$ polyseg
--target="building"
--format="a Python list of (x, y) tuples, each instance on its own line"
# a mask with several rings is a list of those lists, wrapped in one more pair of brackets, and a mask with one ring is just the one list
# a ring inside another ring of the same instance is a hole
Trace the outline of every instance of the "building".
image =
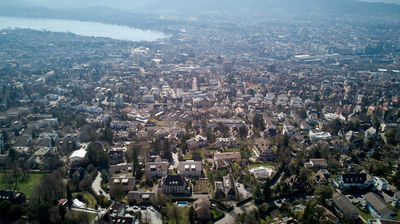
[(215, 144), (216, 147), (229, 147), (236, 146), (237, 144), (237, 139), (234, 137), (229, 137), (227, 138), (217, 138)]
[(179, 174), (183, 176), (190, 177), (200, 177), (202, 173), (202, 161), (186, 160), (188, 161), (179, 161), (178, 168)]
[(343, 174), (338, 177), (334, 182), (335, 186), (342, 190), (359, 189), (366, 189), (372, 186), (373, 183), (371, 179), (367, 178), (367, 174), (365, 173), (361, 173), (357, 174)]
[(113, 202), (110, 206), (103, 214), (100, 218), (101, 221), (105, 223), (114, 224), (134, 224), (135, 222), (135, 217), (126, 213), (125, 205), (115, 202)]
[(335, 193), (332, 197), (332, 200), (336, 211), (341, 218), (347, 221), (357, 220), (359, 216), (359, 211), (343, 194), (339, 193)]
[(136, 191), (129, 191), (128, 194), (128, 202), (131, 203), (139, 203), (137, 204), (145, 203), (145, 204), (150, 202), (154, 200), (155, 196), (155, 192), (151, 191), (147, 191), (142, 189), (140, 189)]
[(274, 168), (271, 166), (266, 167), (264, 166), (258, 166), (260, 167), (256, 167), (249, 170), (251, 174), (255, 176), (256, 179), (261, 180), (265, 180), (271, 177), (274, 171)]
[(322, 169), (327, 169), (328, 165), (325, 159), (310, 159), (308, 163), (305, 164), (305, 167), (311, 166), (309, 167), (313, 168)]
[(376, 177), (373, 177), (374, 185), (377, 190), (381, 191), (383, 190), (387, 190), (389, 184), (386, 179), (378, 177), (374, 176)]
[(165, 194), (178, 195), (185, 195), (187, 196), (192, 194), (192, 188), (190, 180), (180, 175), (168, 175), (164, 177), (160, 180), (159, 187), (159, 191), (160, 191)]
[(81, 148), (81, 149), (74, 151), (69, 158), (69, 159), (71, 163), (75, 162), (79, 162), (80, 161), (85, 157), (86, 153), (87, 153), (86, 148)]
[(109, 179), (109, 183), (110, 189), (111, 189), (116, 186), (122, 186), (122, 189), (125, 191), (133, 191), (135, 187), (135, 177), (120, 176), (118, 177), (110, 177)]
[(5, 190), (0, 190), (0, 202), (4, 200), (7, 200), (13, 203), (15, 203), (22, 204), (26, 202), (26, 198), (24, 194), (20, 192)]
[(378, 218), (393, 220), (396, 220), (397, 216), (397, 213), (388, 205), (387, 205), (385, 201), (376, 194), (372, 192), (369, 192), (363, 196), (367, 204), (366, 207), (370, 214), (375, 217)]
[(113, 148), (109, 150), (110, 165), (111, 164), (113, 165), (123, 163), (125, 160), (124, 156), (127, 149), (125, 148)]
[(134, 171), (132, 170), (133, 164), (131, 163), (123, 163), (115, 165), (110, 165), (109, 171), (110, 175), (119, 174), (124, 174), (131, 173)]
[(157, 160), (153, 162), (146, 162), (145, 167), (145, 174), (150, 177), (163, 177), (167, 175), (168, 171), (168, 162), (166, 161)]
[(241, 161), (241, 156), (240, 152), (226, 152), (222, 153), (220, 152), (216, 152), (214, 155), (214, 168), (218, 170), (221, 169), (227, 169), (229, 165), (229, 163), (234, 161), (239, 162)]
[(226, 200), (238, 200), (239, 198), (239, 194), (236, 187), (234, 178), (233, 177), (231, 174), (227, 174), (229, 175), (223, 176), (222, 182), (218, 181), (215, 182), (215, 189), (216, 193), (214, 193), (220, 195)]

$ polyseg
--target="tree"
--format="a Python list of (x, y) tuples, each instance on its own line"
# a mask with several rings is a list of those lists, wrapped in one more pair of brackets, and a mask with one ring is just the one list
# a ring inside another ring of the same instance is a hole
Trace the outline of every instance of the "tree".
[(189, 222), (190, 224), (194, 224), (195, 222), (196, 216), (195, 218), (196, 214), (195, 211), (192, 205), (189, 210)]
[(101, 143), (90, 143), (87, 149), (87, 156), (89, 164), (93, 164), (95, 167), (106, 168), (107, 168), (109, 160), (108, 153), (104, 151), (103, 146)]
[(270, 179), (267, 179), (264, 184), (263, 187), (263, 193), (264, 201), (269, 201), (271, 197), (271, 191), (270, 186), (271, 188), (271, 183)]
[(8, 140), (8, 135), (6, 131), (4, 129), (2, 132), (2, 137), (4, 144), (6, 144)]
[(120, 201), (124, 198), (125, 194), (124, 188), (120, 185), (117, 184), (113, 186), (112, 185), (110, 193), (113, 198), (118, 201)]
[(246, 132), (248, 132), (246, 126), (244, 125), (240, 127), (239, 128), (239, 135), (241, 139), (246, 138), (248, 133)]
[(201, 199), (201, 200), (199, 203), (198, 207), (196, 211), (196, 215), (201, 222), (204, 223), (208, 223), (211, 219), (210, 201), (205, 199)]
[(113, 141), (113, 133), (112, 129), (108, 126), (107, 126), (103, 129), (102, 140), (109, 142), (110, 143), (114, 142)]
[(265, 129), (264, 119), (262, 114), (257, 114), (253, 117), (253, 121), (252, 123), (255, 128), (260, 130), (262, 131), (266, 130)]
[(256, 204), (261, 204), (263, 201), (263, 195), (260, 188), (259, 184), (257, 184), (253, 191), (253, 197)]
[(332, 198), (333, 192), (333, 191), (330, 185), (318, 185), (315, 190), (313, 194), (317, 196), (318, 203), (321, 204), (325, 204), (325, 201), (328, 199)]
[(69, 185), (67, 185), (66, 194), (67, 192), (67, 205), (68, 209), (71, 209), (73, 203), (72, 198), (72, 193), (69, 187)]

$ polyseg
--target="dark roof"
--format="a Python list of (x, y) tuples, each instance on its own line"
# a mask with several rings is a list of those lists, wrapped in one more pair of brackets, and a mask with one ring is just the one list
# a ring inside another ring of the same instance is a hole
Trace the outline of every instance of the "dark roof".
[(389, 214), (392, 215), (397, 215), (395, 211), (388, 206), (384, 200), (374, 193), (372, 192), (370, 192), (366, 194), (365, 193), (364, 197), (367, 203), (369, 203), (381, 216), (385, 216)]
[(345, 217), (351, 216), (351, 215), (354, 211), (358, 212), (358, 210), (343, 194), (339, 193), (335, 193), (332, 197), (332, 200), (336, 207), (342, 212)]
[(164, 185), (169, 186), (184, 186), (186, 185), (186, 181), (184, 177), (179, 175), (168, 175), (164, 180)]
[(342, 174), (342, 178), (344, 183), (357, 183), (361, 184), (366, 182), (367, 177), (366, 173), (361, 173), (359, 174)]

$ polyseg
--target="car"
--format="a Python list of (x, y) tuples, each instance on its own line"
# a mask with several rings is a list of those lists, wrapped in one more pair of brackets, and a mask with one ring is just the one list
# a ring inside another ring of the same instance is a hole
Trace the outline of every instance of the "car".
[(237, 187), (240, 187), (240, 185), (241, 184), (237, 183)]
[(139, 207), (135, 205), (134, 207), (133, 205), (133, 209), (137, 210), (138, 208), (139, 210)]
[(153, 207), (151, 208), (150, 209), (151, 212), (155, 212), (156, 211)]
[(145, 206), (140, 206), (141, 211), (142, 210), (146, 210), (148, 208)]

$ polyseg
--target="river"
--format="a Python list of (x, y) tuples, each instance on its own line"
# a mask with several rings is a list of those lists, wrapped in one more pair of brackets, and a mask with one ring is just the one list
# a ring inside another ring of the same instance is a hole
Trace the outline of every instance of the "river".
[(4, 29), (15, 28), (29, 29), (42, 31), (44, 30), (54, 32), (70, 32), (78, 35), (92, 37), (99, 37), (110, 38), (118, 40), (137, 41), (153, 41), (168, 37), (164, 33), (156, 31), (137, 29), (125, 26), (108, 24), (96, 22), (90, 22), (74, 20), (46, 19), (27, 18), (15, 17), (4, 17), (0, 16), (0, 30)]

